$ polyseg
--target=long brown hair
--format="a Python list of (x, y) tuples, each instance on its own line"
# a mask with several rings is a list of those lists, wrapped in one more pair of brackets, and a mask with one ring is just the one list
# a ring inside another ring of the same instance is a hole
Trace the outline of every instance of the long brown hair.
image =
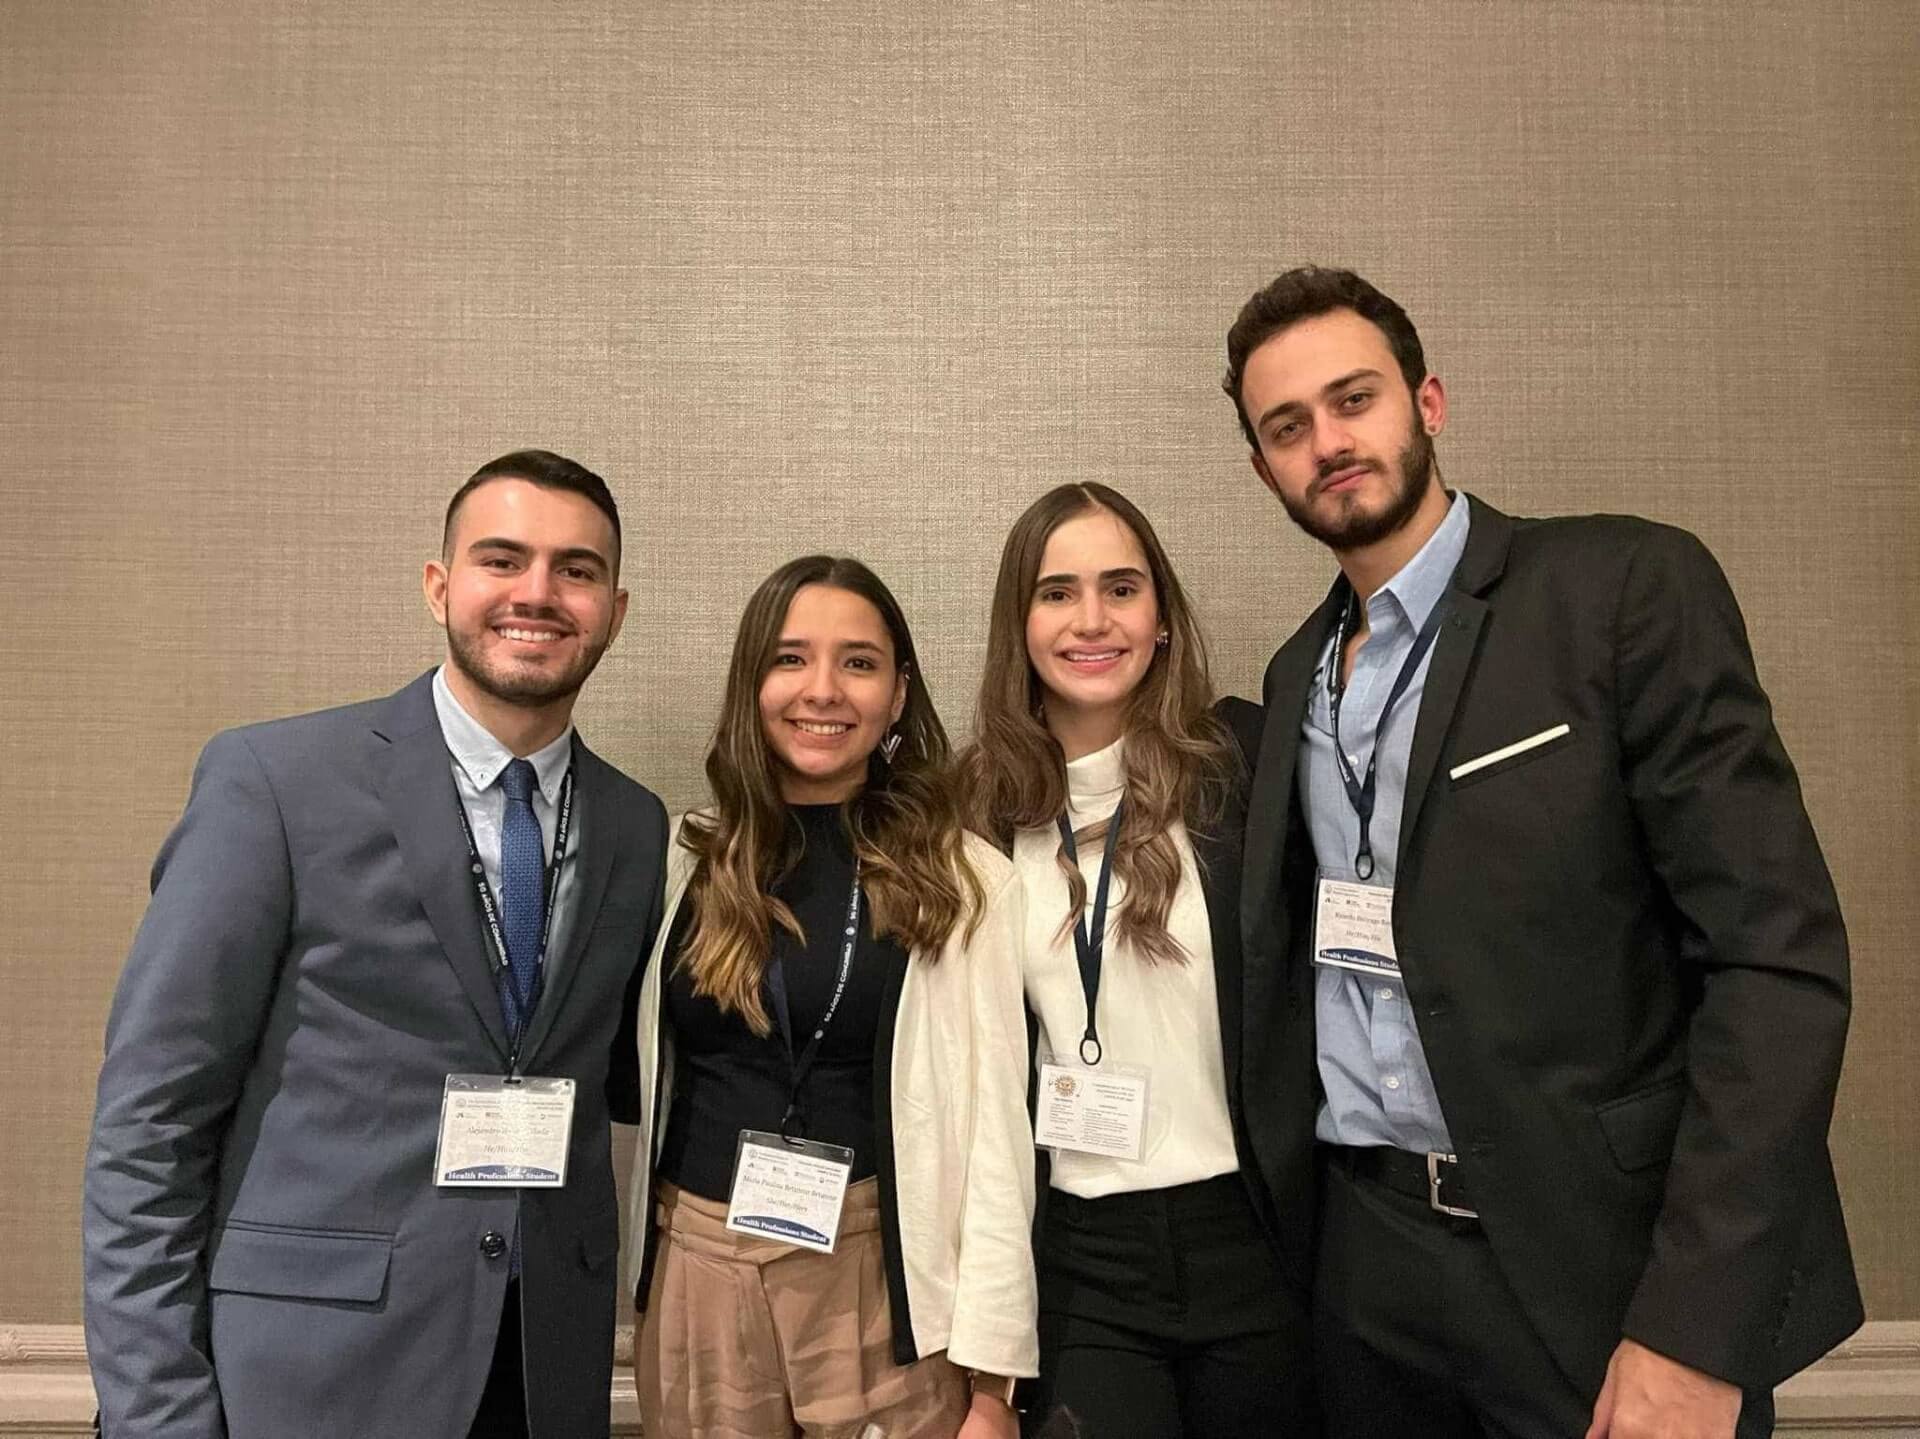
[(680, 960), (697, 994), (712, 997), (724, 1012), (737, 1012), (758, 1036), (771, 1032), (762, 989), (775, 924), (806, 942), (793, 910), (769, 891), (799, 861), (800, 842), (780, 790), (776, 764), (764, 732), (758, 699), (795, 595), (806, 585), (828, 585), (864, 598), (877, 610), (892, 642), (896, 672), (906, 676), (907, 694), (896, 728), (901, 741), (890, 763), (877, 750), (868, 757), (868, 782), (844, 809), (876, 935), (894, 937), (904, 948), (934, 956), (958, 924), (976, 925), (985, 901), (978, 880), (962, 856), (963, 828), (945, 779), (949, 742), (927, 691), (904, 614), (889, 589), (859, 560), (814, 554), (786, 563), (759, 586), (747, 602), (736, 635), (719, 722), (705, 764), (714, 805), (687, 817), (680, 840), (697, 859), (687, 895), (695, 916)]
[[(1044, 552), (1052, 533), (1070, 518), (1107, 511), (1128, 527), (1144, 551), (1167, 643), (1156, 654), (1129, 701), (1124, 724), (1125, 807), (1113, 866), (1127, 887), (1115, 921), (1115, 934), (1150, 962), (1184, 961), (1187, 956), (1166, 925), (1180, 875), (1180, 852), (1166, 832), (1176, 819), (1198, 833), (1215, 821), (1236, 759), (1231, 739), (1211, 711), (1213, 695), (1203, 637), (1169, 559), (1147, 518), (1125, 497), (1105, 485), (1088, 482), (1060, 486), (1043, 495), (1014, 523), (1003, 548), (995, 589), (973, 739), (958, 763), (957, 779), (970, 826), (1006, 850), (1019, 830), (1053, 825), (1068, 803), (1064, 752), (1042, 719), (1043, 688), (1026, 651), (1026, 625)], [(1057, 860), (1069, 885), (1070, 907), (1062, 928), (1074, 922), (1087, 901), (1084, 879), (1061, 847)], [(1085, 838), (1104, 836), (1105, 824), (1092, 828)]]

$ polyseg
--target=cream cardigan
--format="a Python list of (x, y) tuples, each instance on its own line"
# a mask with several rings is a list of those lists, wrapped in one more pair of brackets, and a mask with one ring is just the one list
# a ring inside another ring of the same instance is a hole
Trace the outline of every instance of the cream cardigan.
[[(916, 952), (889, 997), (892, 1032), (883, 1036), (885, 1092), (892, 1151), (879, 1154), (883, 1194), (893, 1196), (891, 1222), (884, 1223), (896, 1362), (906, 1363), (944, 1350), (954, 1364), (995, 1374), (1028, 1377), (1037, 1374), (1037, 1292), (1031, 1246), (1035, 1156), (1026, 1105), (1027, 1054), (1019, 945), (1024, 925), (1022, 891), (1009, 861), (983, 840), (968, 835), (964, 850), (986, 896), (986, 909), (970, 944), (959, 928), (933, 962)], [(628, 1193), (632, 1260), (626, 1288), (636, 1295), (652, 1246), (654, 1172), (670, 1107), (674, 1067), (671, 1035), (661, 1021), (665, 949), (694, 867), (677, 825), (668, 860), (666, 903), (640, 992), (637, 1029), (641, 1117)]]

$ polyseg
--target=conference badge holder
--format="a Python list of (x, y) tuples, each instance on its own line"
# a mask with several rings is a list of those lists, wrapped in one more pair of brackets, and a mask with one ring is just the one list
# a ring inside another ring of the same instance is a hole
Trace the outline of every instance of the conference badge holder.
[(569, 1078), (516, 1077), (455, 1073), (446, 1078), (435, 1165), (437, 1187), (559, 1188), (565, 1185), (576, 1082)]
[(1089, 1064), (1070, 1056), (1045, 1057), (1039, 1068), (1039, 1084), (1035, 1115), (1035, 1143), (1042, 1147), (1137, 1161), (1143, 1157), (1149, 1094), (1149, 1070), (1142, 1066), (1111, 1063)]
[(822, 1253), (833, 1253), (854, 1159), (853, 1149), (764, 1131), (742, 1130), (739, 1135), (725, 1227), (730, 1231), (777, 1240)]
[(1313, 962), (1318, 966), (1344, 969), (1371, 976), (1397, 979), (1400, 974), (1392, 925), (1393, 887), (1330, 879), (1322, 875), (1317, 884)]

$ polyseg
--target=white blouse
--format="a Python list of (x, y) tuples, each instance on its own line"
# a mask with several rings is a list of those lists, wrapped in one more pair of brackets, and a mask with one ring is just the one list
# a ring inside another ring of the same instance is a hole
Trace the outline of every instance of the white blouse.
[[(1176, 823), (1170, 833), (1180, 854), (1181, 877), (1168, 918), (1168, 929), (1187, 954), (1186, 962), (1147, 962), (1115, 939), (1117, 922), (1124, 909), (1125, 885), (1117, 873), (1110, 882), (1106, 949), (1098, 997), (1097, 1027), (1105, 1062), (1142, 1066), (1149, 1071), (1147, 1131), (1141, 1160), (1129, 1160), (1071, 1151), (1054, 1152), (1051, 1186), (1082, 1198), (1174, 1186), (1237, 1171), (1239, 1167), (1228, 1111), (1208, 910), (1192, 845), (1184, 826)], [(1016, 834), (1012, 860), (1025, 891), (1024, 988), (1040, 1029), (1036, 1063), (1050, 1055), (1075, 1064), (1087, 1012), (1071, 929), (1062, 925), (1071, 904), (1067, 882), (1057, 865), (1058, 829), (1052, 826)], [(1069, 822), (1078, 831), (1113, 814), (1123, 793), (1122, 742), (1067, 764)], [(1079, 861), (1091, 905), (1104, 845), (1080, 844)]]

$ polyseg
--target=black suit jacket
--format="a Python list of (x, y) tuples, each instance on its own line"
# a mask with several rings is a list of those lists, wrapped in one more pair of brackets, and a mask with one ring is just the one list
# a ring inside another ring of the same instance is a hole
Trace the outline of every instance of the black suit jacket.
[[(1453, 580), (1414, 730), (1400, 840), (1393, 920), (1405, 983), (1450, 1132), (1493, 1253), (1533, 1323), (1574, 1382), (1595, 1393), (1621, 1335), (1742, 1386), (1771, 1385), (1810, 1362), (1860, 1324), (1862, 1312), (1826, 1141), (1849, 1011), (1847, 944), (1833, 888), (1756, 674), (1739, 609), (1712, 555), (1687, 532), (1623, 516), (1516, 521), (1472, 499), (1470, 538)], [(1310, 1044), (1314, 989), (1309, 952), (1314, 861), (1299, 805), (1295, 770), (1308, 685), (1346, 589), (1342, 584), (1273, 658), (1264, 684), (1268, 717), (1248, 827), (1245, 893), (1247, 1086), (1283, 1082), (1271, 1069)], [(1252, 1133), (1263, 1168), (1293, 1176), (1311, 1139), (1312, 1114), (1269, 1118)], [(1563, 724), (1567, 734), (1460, 775), (1457, 767)]]
[(1250, 1089), (1244, 1082), (1247, 1045), (1244, 1009), (1245, 967), (1240, 923), (1245, 829), (1251, 780), (1262, 742), (1264, 709), (1236, 696), (1217, 701), (1213, 713), (1231, 732), (1243, 768), (1218, 798), (1218, 816), (1191, 833), (1208, 914), (1229, 1113), (1244, 1180), (1252, 1202), (1282, 1265), (1303, 1293), (1310, 1287), (1313, 1208), (1311, 1153), (1307, 1147), (1295, 1148), (1292, 1163), (1275, 1169), (1260, 1163), (1252, 1144), (1253, 1128), (1270, 1122), (1275, 1111), (1311, 1113), (1316, 1084), (1311, 1043), (1294, 1042), (1295, 1061), (1289, 1068), (1272, 1063), (1279, 1050), (1266, 1035), (1250, 1041), (1265, 1057), (1265, 1082)]
[[(1305, 1113), (1310, 1132), (1315, 1081), (1310, 1033), (1294, 1042), (1295, 1062), (1288, 1066), (1266, 1065), (1266, 1081), (1250, 1090), (1242, 1081), (1244, 1047), (1242, 935), (1241, 931), (1243, 844), (1251, 777), (1261, 744), (1263, 709), (1237, 696), (1217, 700), (1212, 713), (1230, 733), (1241, 764), (1211, 806), (1217, 811), (1208, 823), (1191, 831), (1208, 916), (1228, 1107), (1243, 1179), (1258, 1218), (1268, 1234), (1283, 1270), (1304, 1293), (1310, 1285), (1313, 1196), (1311, 1143), (1295, 1146), (1288, 1164), (1273, 1166), (1260, 1162), (1251, 1143), (1255, 1126), (1270, 1126), (1276, 1119)], [(1048, 1151), (1037, 1149), (1036, 1240), (1044, 1226), (1050, 1171)], [(1255, 1035), (1253, 1046), (1270, 1057), (1280, 1047), (1271, 1036)], [(1028, 1019), (1030, 1061), (1037, 1042), (1037, 1026), (1030, 1012)], [(1271, 1081), (1276, 1072), (1287, 1076), (1280, 1084)], [(1284, 1187), (1275, 1192), (1276, 1174)], [(1034, 1101), (1030, 1079), (1029, 1109)]]

